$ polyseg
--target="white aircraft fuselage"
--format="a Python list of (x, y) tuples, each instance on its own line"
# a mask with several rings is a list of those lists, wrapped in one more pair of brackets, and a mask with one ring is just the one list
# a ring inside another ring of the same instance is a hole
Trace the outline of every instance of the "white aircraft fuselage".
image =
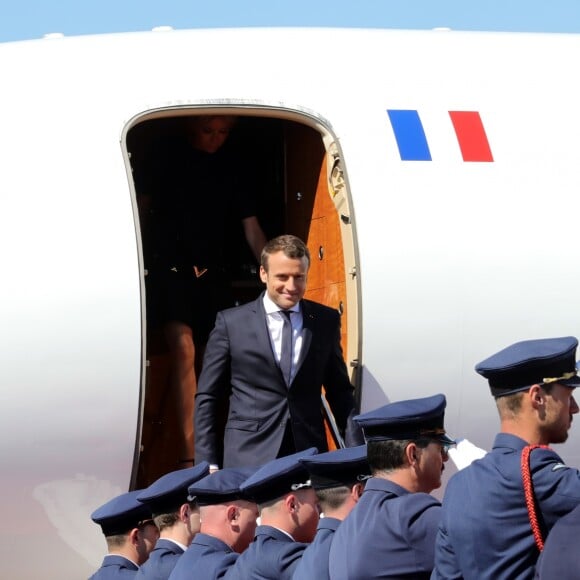
[[(281, 127), (279, 144), (289, 144), (289, 128), (302, 125), (319, 138), (330, 160), (339, 159), (344, 187), (332, 191), (344, 252), (346, 356), (363, 412), (394, 400), (444, 393), (447, 399), (447, 431), (489, 450), (500, 421), (486, 382), (472, 370), (477, 362), (516, 340), (580, 334), (580, 277), (575, 270), (578, 240), (575, 219), (580, 207), (580, 91), (575, 72), (580, 58), (580, 36), (413, 31), (306, 29), (234, 29), (154, 32), (51, 39), (0, 44), (0, 160), (2, 279), (0, 286), (0, 365), (4, 378), (0, 420), (2, 576), (17, 579), (42, 575), (66, 580), (91, 575), (105, 554), (104, 539), (89, 514), (105, 501), (139, 483), (148, 359), (145, 276), (137, 191), (132, 175), (131, 131), (145, 123), (160, 123), (197, 114), (236, 114), (249, 126)], [(569, 464), (579, 465), (580, 430), (573, 425), (569, 442), (558, 449)], [(301, 197), (287, 183), (279, 195), (285, 205)], [(290, 228), (289, 209), (281, 221)]]

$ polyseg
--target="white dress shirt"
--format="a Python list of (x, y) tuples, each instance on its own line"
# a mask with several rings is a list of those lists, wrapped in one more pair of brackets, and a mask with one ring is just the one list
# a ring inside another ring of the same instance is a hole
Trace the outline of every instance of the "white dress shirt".
[[(280, 363), (282, 340), (282, 331), (284, 323), (284, 315), (280, 312), (281, 308), (270, 299), (267, 293), (264, 293), (263, 302), (266, 313), (271, 345), (277, 362)], [(302, 344), (303, 319), (299, 303), (288, 310), (291, 312), (290, 319), (292, 327), (292, 338), (293, 342), (292, 355), (291, 382), (294, 378), (301, 350)]]

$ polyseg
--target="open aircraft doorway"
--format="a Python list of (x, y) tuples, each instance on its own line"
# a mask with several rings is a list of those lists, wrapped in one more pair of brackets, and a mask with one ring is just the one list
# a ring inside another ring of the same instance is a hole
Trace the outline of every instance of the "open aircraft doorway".
[[(134, 120), (126, 135), (126, 145), (130, 160), (140, 224), (144, 326), (143, 339), (145, 365), (141, 395), (142, 416), (133, 479), (134, 487), (146, 486), (163, 474), (187, 465), (180, 462), (179, 444), (181, 436), (176, 396), (171, 374), (171, 361), (162, 326), (157, 320), (155, 302), (148, 289), (147, 279), (154, 259), (150, 235), (156, 216), (151, 205), (151, 194), (161, 196), (164, 192), (152, 192), (149, 174), (154, 158), (166, 143), (180, 139), (185, 142), (193, 115), (236, 115), (236, 123), (223, 147), (237, 161), (256, 203), (258, 219), (268, 239), (287, 232), (305, 239), (311, 253), (311, 264), (306, 297), (337, 309), (341, 313), (343, 354), (358, 392), (359, 311), (353, 215), (340, 153), (329, 130), (312, 117), (280, 111), (189, 108), (158, 112)], [(256, 298), (263, 289), (257, 273), (259, 268), (246, 242), (240, 222), (231, 221), (227, 229), (228, 264), (223, 264), (230, 276), (235, 303), (241, 304)], [(337, 446), (331, 415), (326, 422), (330, 449)], [(201, 349), (196, 349), (196, 375), (200, 371), (202, 362)], [(225, 219), (224, 216), (208, 216), (208, 220)], [(228, 410), (224, 401), (224, 423)]]

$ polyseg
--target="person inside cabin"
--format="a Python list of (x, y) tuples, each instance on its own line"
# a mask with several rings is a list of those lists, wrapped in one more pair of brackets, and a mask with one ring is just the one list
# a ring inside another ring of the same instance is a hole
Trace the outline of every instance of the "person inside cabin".
[(148, 506), (151, 511), (154, 522), (158, 529), (160, 536), (148, 559), (140, 568), (136, 575), (135, 580), (167, 580), (173, 569), (200, 529), (200, 513), (199, 506), (194, 502), (188, 500), (188, 487), (209, 474), (209, 465), (205, 462), (193, 467), (177, 470), (164, 475), (157, 480), (137, 496), (137, 500)]
[(91, 515), (91, 519), (100, 526), (105, 537), (108, 551), (100, 568), (91, 576), (89, 580), (114, 580), (120, 578), (127, 579), (136, 575), (141, 565), (145, 563), (159, 536), (159, 532), (153, 521), (151, 512), (148, 506), (138, 501), (137, 498), (143, 490), (137, 490), (122, 494), (112, 499), (94, 511)]
[(236, 221), (241, 224), (245, 238), (257, 263), (266, 239), (257, 217), (257, 210), (251, 193), (240, 177), (236, 161), (223, 147), (235, 123), (236, 118), (228, 115), (193, 116), (188, 122), (187, 138), (169, 143), (165, 141), (150, 154), (151, 160), (143, 166), (136, 177), (142, 211), (147, 249), (148, 318), (155, 325), (161, 325), (171, 358), (171, 381), (182, 431), (180, 462), (184, 466), (193, 462), (193, 416), (196, 385), (196, 368), (219, 310), (233, 305), (228, 263), (231, 252), (230, 225)]
[[(336, 310), (303, 298), (306, 288), (310, 259), (309, 251), (303, 241), (292, 235), (283, 235), (270, 240), (262, 250), (260, 276), (267, 289), (255, 301), (218, 313), (206, 350), (196, 396), (195, 421), (195, 460), (208, 462), (215, 467), (236, 467), (259, 464), (312, 447), (322, 451), (328, 450), (321, 403), (321, 391), (324, 384), (326, 396), (339, 428), (346, 436), (347, 447), (362, 442), (362, 433), (350, 426), (349, 417), (354, 414), (355, 402), (340, 343), (340, 316)], [(229, 413), (224, 434), (219, 430), (217, 418), (221, 403), (229, 398)]]
[(557, 453), (547, 446), (566, 441), (573, 417), (579, 410), (573, 395), (574, 389), (580, 385), (576, 364), (577, 338), (570, 336), (521, 341), (508, 346), (476, 365), (476, 372), (487, 379), (500, 416), (501, 432), (497, 434), (491, 452), (451, 477), (447, 485), (443, 501), (442, 516), (436, 542), (434, 579), (464, 579), (533, 578), (537, 559), (546, 536), (559, 518), (572, 511), (580, 502), (580, 471), (566, 466)]

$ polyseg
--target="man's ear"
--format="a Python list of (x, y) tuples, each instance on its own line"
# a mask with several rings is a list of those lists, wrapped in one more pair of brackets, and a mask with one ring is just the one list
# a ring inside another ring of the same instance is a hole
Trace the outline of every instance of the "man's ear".
[(139, 545), (140, 540), (139, 536), (140, 532), (139, 528), (135, 527), (129, 532), (129, 539), (132, 545), (135, 546)]
[(179, 520), (184, 523), (185, 523), (189, 520), (191, 513), (191, 508), (189, 504), (185, 503), (180, 506), (178, 514), (179, 516)]
[(232, 523), (236, 522), (239, 518), (240, 513), (238, 507), (234, 505), (229, 505), (226, 512), (227, 522)]
[(416, 443), (412, 442), (407, 445), (405, 449), (405, 454), (408, 464), (412, 466), (416, 464), (418, 459), (419, 451), (418, 447), (417, 447)]
[(267, 273), (263, 266), (260, 266), (259, 274), (261, 282), (265, 284), (267, 281)]
[(360, 498), (364, 490), (364, 484), (360, 482), (354, 484), (351, 489), (351, 495), (352, 499), (357, 503)]
[(545, 392), (539, 384), (536, 384), (531, 386), (527, 393), (529, 399), (533, 407), (537, 408), (545, 404)]
[(285, 497), (284, 502), (284, 504), (288, 513), (293, 513), (296, 511), (299, 501), (298, 503), (297, 497), (293, 494), (289, 494)]

